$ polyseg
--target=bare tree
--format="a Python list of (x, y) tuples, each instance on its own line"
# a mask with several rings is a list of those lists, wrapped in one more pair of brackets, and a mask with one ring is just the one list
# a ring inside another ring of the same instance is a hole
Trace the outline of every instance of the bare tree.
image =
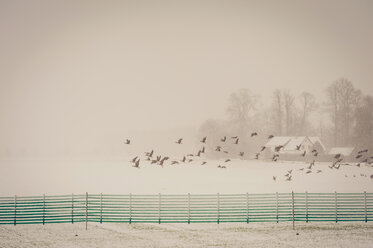
[(293, 114), (294, 114), (293, 110), (294, 106), (293, 105), (295, 97), (292, 95), (288, 89), (287, 89), (283, 91), (284, 104), (285, 116), (286, 134), (287, 135), (288, 135), (292, 134), (292, 130), (294, 118)]
[(356, 119), (356, 123), (354, 127), (354, 145), (360, 149), (366, 149), (373, 150), (373, 97), (369, 95), (363, 98), (361, 106), (356, 109), (356, 113), (355, 115)]
[(351, 129), (354, 119), (354, 112), (358, 104), (361, 95), (360, 91), (355, 89), (351, 82), (346, 79), (342, 78), (331, 84), (327, 89), (328, 100), (327, 104), (328, 108), (333, 124), (333, 131), (334, 145), (340, 145), (338, 144), (346, 145), (350, 144), (351, 140)]
[(282, 135), (283, 131), (283, 103), (282, 94), (280, 90), (278, 89), (276, 89), (273, 94), (272, 111), (273, 109), (273, 123), (274, 123), (277, 134), (278, 135)]
[(317, 106), (315, 98), (311, 93), (307, 92), (302, 92), (300, 96), (301, 108), (301, 114), (299, 126), (298, 128), (300, 133), (303, 135), (307, 135), (308, 133), (308, 128), (307, 130), (308, 124), (308, 119), (311, 112), (315, 110)]

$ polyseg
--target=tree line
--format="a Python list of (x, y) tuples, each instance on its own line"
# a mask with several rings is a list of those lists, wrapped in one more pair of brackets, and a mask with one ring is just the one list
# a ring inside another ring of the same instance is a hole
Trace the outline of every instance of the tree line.
[[(296, 95), (288, 89), (275, 89), (270, 99), (263, 99), (249, 89), (240, 89), (229, 96), (227, 110), (227, 119), (209, 119), (202, 124), (199, 130), (200, 134), (209, 135), (210, 139), (218, 141), (223, 135), (237, 135), (241, 137), (241, 146), (234, 148), (239, 149), (245, 148), (254, 152), (256, 148), (265, 141), (265, 135), (271, 134), (281, 136), (319, 136), (328, 147), (346, 146), (373, 150), (373, 97), (368, 94), (363, 94), (360, 90), (355, 88), (352, 82), (345, 78), (340, 78), (326, 87), (324, 97), (315, 97), (311, 92), (306, 92)], [(250, 134), (254, 131), (264, 134), (255, 139), (250, 139)]]

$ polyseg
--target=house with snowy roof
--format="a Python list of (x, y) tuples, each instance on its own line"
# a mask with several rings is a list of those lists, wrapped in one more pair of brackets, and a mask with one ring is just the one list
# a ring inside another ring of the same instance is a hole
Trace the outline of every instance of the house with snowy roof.
[(330, 155), (334, 155), (341, 154), (343, 157), (347, 157), (352, 156), (355, 150), (355, 148), (353, 147), (334, 147), (330, 149), (328, 153)]
[(318, 137), (298, 136), (275, 136), (266, 143), (265, 147), (272, 152), (275, 152), (276, 147), (282, 147), (279, 153), (286, 154), (301, 154), (305, 152), (308, 154), (312, 152), (315, 149), (319, 153), (326, 153), (326, 148)]

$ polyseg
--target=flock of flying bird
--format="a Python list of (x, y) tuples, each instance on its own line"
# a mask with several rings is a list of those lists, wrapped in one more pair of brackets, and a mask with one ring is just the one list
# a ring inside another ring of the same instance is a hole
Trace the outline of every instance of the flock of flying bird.
[[(178, 160), (172, 160), (169, 165), (174, 165), (182, 163), (189, 163), (194, 161), (193, 157), (201, 157), (201, 155), (205, 153), (205, 145), (207, 141), (207, 135), (200, 140), (203, 145), (201, 149), (195, 154), (192, 153), (184, 155), (182, 159)], [(170, 159), (168, 156), (155, 155), (153, 149), (149, 152), (145, 152), (146, 161), (150, 162), (150, 164), (159, 165), (163, 167), (166, 161)], [(354, 164), (359, 168), (363, 163), (368, 166), (373, 164), (373, 156), (367, 156), (369, 149), (359, 150), (355, 157), (359, 162)], [(338, 170), (341, 165), (354, 165), (347, 163), (342, 163), (343, 159), (343, 154), (336, 154), (333, 159), (335, 159), (329, 167), (330, 169), (334, 169)], [(304, 171), (306, 175), (312, 173), (316, 161), (314, 159), (304, 168), (300, 168), (299, 171)], [(275, 152), (271, 160), (276, 163), (280, 156), (280, 152), (285, 146), (279, 145), (274, 147)], [(140, 159), (138, 155), (129, 162), (133, 163), (133, 167), (140, 168)], [(288, 170), (284, 176), (286, 181), (291, 181), (293, 178), (292, 170)], [(223, 149), (222, 144), (215, 146), (215, 152), (222, 152), (227, 154), (230, 152)], [(254, 159), (258, 160), (260, 155), (268, 147), (264, 146), (261, 146), (259, 153), (255, 153)], [(233, 136), (229, 139), (233, 141), (232, 144), (237, 145), (240, 140), (238, 136)], [(319, 153), (316, 149), (312, 149), (310, 156), (317, 157)], [(183, 138), (179, 138), (175, 143), (178, 145), (183, 145)], [(225, 136), (220, 139), (220, 143), (224, 143), (228, 142), (227, 137)], [(225, 165), (221, 165), (219, 164), (216, 168), (225, 169), (228, 167)], [(127, 139), (123, 143), (130, 146), (131, 140)], [(250, 137), (258, 136), (258, 132), (252, 132)], [(296, 150), (301, 151), (301, 144), (296, 145)], [(303, 151), (299, 156), (306, 157), (306, 151)], [(224, 160), (224, 164), (226, 164), (232, 160), (228, 158)], [(243, 157), (245, 153), (242, 151), (237, 154), (241, 157)], [(268, 139), (272, 139), (275, 135), (268, 135)], [(318, 169), (315, 173), (322, 173), (322, 170)], [(368, 177), (366, 174), (360, 173), (360, 176)], [(202, 161), (201, 165), (207, 164), (207, 161)], [(275, 182), (278, 178), (274, 176), (272, 178)], [(373, 180), (373, 174), (369, 176)], [(345, 177), (349, 177), (346, 174)], [(354, 174), (353, 177), (357, 177)]]

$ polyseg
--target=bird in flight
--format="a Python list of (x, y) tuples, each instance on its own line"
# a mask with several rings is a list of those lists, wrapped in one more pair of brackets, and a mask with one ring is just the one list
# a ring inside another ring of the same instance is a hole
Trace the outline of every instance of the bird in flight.
[(137, 155), (136, 157), (135, 157), (130, 161), (133, 163), (135, 163), (138, 157)]
[(297, 145), (296, 146), (296, 150), (300, 150), (301, 146), (301, 144)]
[(237, 136), (232, 136), (231, 139), (237, 139), (239, 137)]
[(274, 136), (275, 135), (270, 135), (269, 134), (268, 139), (272, 139)]
[(127, 138), (125, 142), (124, 140), (124, 144), (130, 144), (131, 141), (128, 139)]
[(273, 180), (276, 181), (276, 176), (273, 176)]
[(182, 142), (183, 138), (179, 138), (181, 139), (177, 139), (179, 140), (174, 143), (181, 144), (182, 144)]
[(242, 156), (240, 157), (244, 156), (244, 152), (239, 152), (239, 156)]
[(251, 137), (259, 135), (256, 133), (258, 132), (253, 132), (252, 134), (251, 132)]
[(207, 163), (206, 161), (203, 161), (201, 165), (203, 165)]
[(140, 168), (139, 164), (140, 166), (140, 159), (139, 159), (134, 163), (136, 164), (132, 167), (139, 168)]
[(261, 152), (263, 152), (266, 148), (267, 147), (263, 146), (261, 148)]
[(230, 159), (226, 159), (225, 162), (226, 163), (232, 161)]
[(238, 144), (239, 138), (237, 138), (234, 144)]
[(221, 140), (221, 142), (225, 142), (226, 140), (226, 136), (224, 136)]
[(203, 137), (204, 138), (200, 141), (203, 143), (206, 143), (207, 136)]
[(283, 145), (278, 145), (280, 146), (276, 146), (275, 149), (276, 152), (279, 152), (282, 147), (283, 149)]

